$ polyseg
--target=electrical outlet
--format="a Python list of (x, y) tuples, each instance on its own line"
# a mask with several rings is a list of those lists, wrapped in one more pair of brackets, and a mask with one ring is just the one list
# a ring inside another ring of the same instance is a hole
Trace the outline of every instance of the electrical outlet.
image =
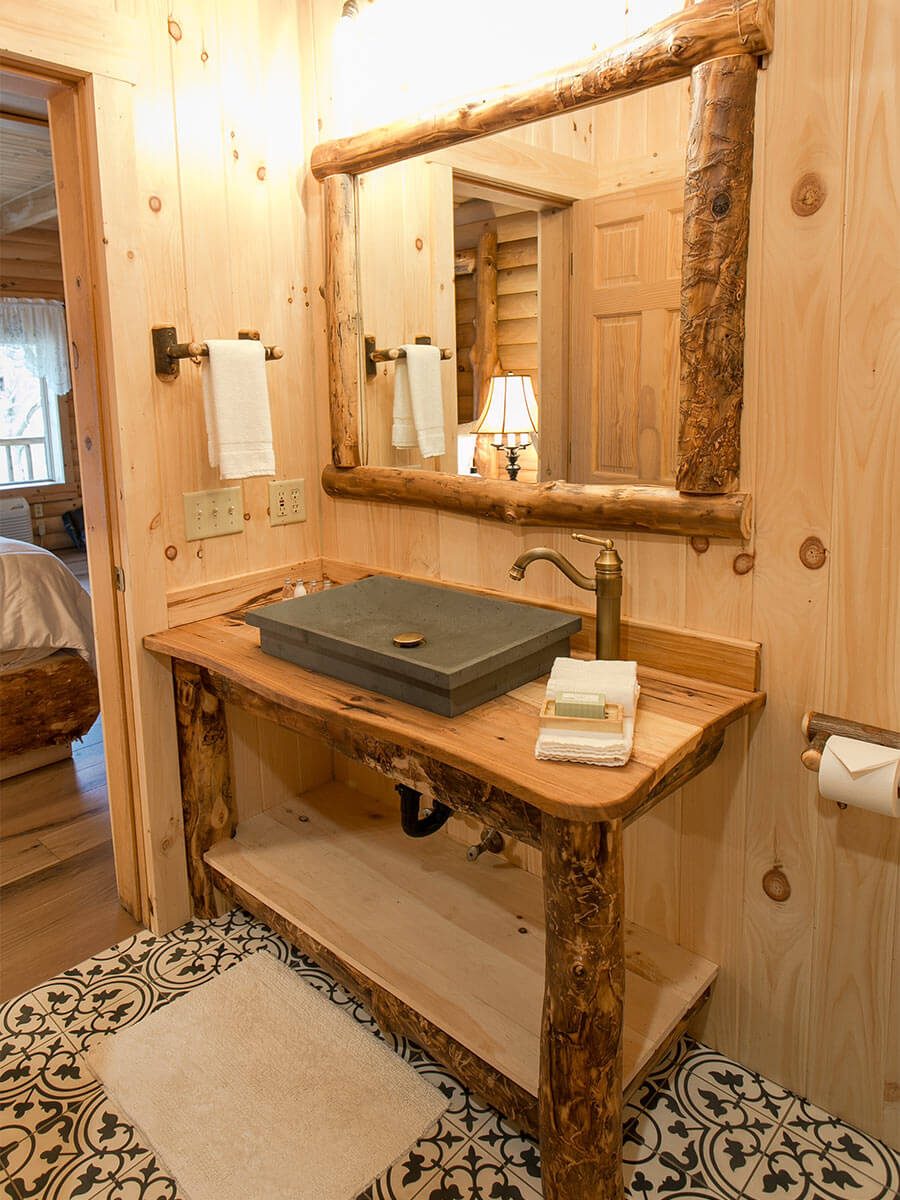
[(238, 486), (214, 490), (183, 494), (186, 540), (192, 541), (244, 532), (242, 487)]
[(270, 482), (269, 487), (269, 517), (270, 525), (274, 526), (306, 521), (305, 483), (303, 479)]

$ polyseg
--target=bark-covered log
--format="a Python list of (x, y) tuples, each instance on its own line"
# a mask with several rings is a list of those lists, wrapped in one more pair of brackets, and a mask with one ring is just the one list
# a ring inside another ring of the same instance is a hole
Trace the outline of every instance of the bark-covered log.
[(744, 319), (757, 65), (754, 57), (746, 54), (702, 64), (692, 74), (692, 111), (686, 165), (681, 302), (681, 381), (677, 488), (684, 493), (726, 493), (738, 487), (740, 459), (740, 417), (743, 395), (744, 347)]
[(84, 659), (73, 653), (60, 652), (44, 659), (0, 674), (0, 753), (7, 757), (32, 750), (69, 743), (87, 733), (99, 715), (100, 707), (96, 676)]
[(320, 144), (312, 153), (311, 168), (318, 180), (342, 172), (356, 174), (469, 140), (615, 98), (688, 75), (695, 66), (711, 59), (739, 54), (764, 54), (772, 49), (771, 0), (700, 0), (625, 43), (515, 88), (508, 87), (458, 103), (424, 117), (402, 121), (350, 137)]
[(547, 934), (545, 990), (541, 1050), (540, 1097), (543, 1195), (548, 1200), (618, 1200), (622, 1195), (623, 1021), (625, 978), (623, 895), (624, 888), (621, 822), (586, 824), (545, 815), (543, 826), (543, 875)]
[(652, 532), (740, 539), (749, 537), (751, 525), (751, 496), (742, 492), (725, 495), (684, 495), (668, 487), (632, 485), (580, 485), (557, 481), (538, 484), (525, 484), (504, 479), (494, 480), (412, 469), (371, 467), (343, 470), (332, 466), (324, 468), (322, 482), (325, 491), (333, 497), (374, 501), (398, 501), (407, 505), (448, 510), (514, 524), (596, 529), (607, 528), (637, 529)]
[(358, 442), (358, 412), (360, 381), (359, 361), (360, 353), (359, 298), (356, 257), (356, 205), (354, 180), (346, 175), (337, 175), (327, 179), (325, 187), (326, 229), (327, 233), (325, 290), (326, 294), (330, 413), (333, 464), (347, 468), (360, 462)]
[(191, 664), (175, 661), (173, 667), (175, 690), (177, 731), (189, 886), (195, 915), (204, 918), (214, 917), (216, 913), (214, 890), (203, 856), (217, 841), (234, 836), (237, 820), (231, 780), (227, 729), (224, 702), (216, 693), (208, 672)]
[(488, 228), (481, 233), (476, 252), (476, 284), (475, 341), (470, 354), (473, 371), (473, 416), (478, 417), (484, 409), (492, 377), (500, 371), (498, 332), (497, 297), (498, 241), (496, 228)]

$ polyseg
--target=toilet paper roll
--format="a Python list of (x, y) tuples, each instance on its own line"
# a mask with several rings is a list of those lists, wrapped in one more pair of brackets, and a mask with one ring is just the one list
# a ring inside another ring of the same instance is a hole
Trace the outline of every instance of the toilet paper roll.
[(818, 774), (820, 794), (823, 798), (888, 816), (900, 817), (900, 798), (897, 793), (900, 786), (900, 750), (848, 738), (833, 736), (828, 739), (825, 745)]

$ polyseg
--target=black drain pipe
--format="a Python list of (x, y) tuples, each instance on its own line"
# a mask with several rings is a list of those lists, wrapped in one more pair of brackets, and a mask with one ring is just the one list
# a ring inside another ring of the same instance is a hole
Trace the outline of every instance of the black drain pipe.
[(448, 806), (436, 800), (431, 804), (431, 811), (421, 818), (419, 816), (421, 793), (403, 784), (397, 784), (396, 789), (401, 799), (401, 825), (404, 833), (413, 838), (422, 838), (430, 835), (442, 828), (454, 811)]

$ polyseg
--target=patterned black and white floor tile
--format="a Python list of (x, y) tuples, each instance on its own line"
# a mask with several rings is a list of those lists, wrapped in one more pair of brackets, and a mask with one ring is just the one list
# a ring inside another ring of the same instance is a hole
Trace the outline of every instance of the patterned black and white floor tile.
[[(254, 953), (272, 953), (378, 1037), (382, 1035), (364, 1008), (324, 971), (247, 913), (235, 910), (212, 922), (192, 922), (163, 938), (142, 932), (0, 1007), (0, 1195), (11, 1200), (185, 1200), (172, 1176), (87, 1068), (80, 1054), (96, 1039), (139, 1020)], [(647, 1080), (627, 1110), (624, 1130), (626, 1191), (630, 1200), (900, 1200), (900, 1154), (705, 1046), (685, 1039)], [(449, 1106), (442, 1120), (356, 1200), (540, 1200), (540, 1148), (531, 1139), (478, 1099), (413, 1043), (388, 1036), (391, 1046), (447, 1095)]]

